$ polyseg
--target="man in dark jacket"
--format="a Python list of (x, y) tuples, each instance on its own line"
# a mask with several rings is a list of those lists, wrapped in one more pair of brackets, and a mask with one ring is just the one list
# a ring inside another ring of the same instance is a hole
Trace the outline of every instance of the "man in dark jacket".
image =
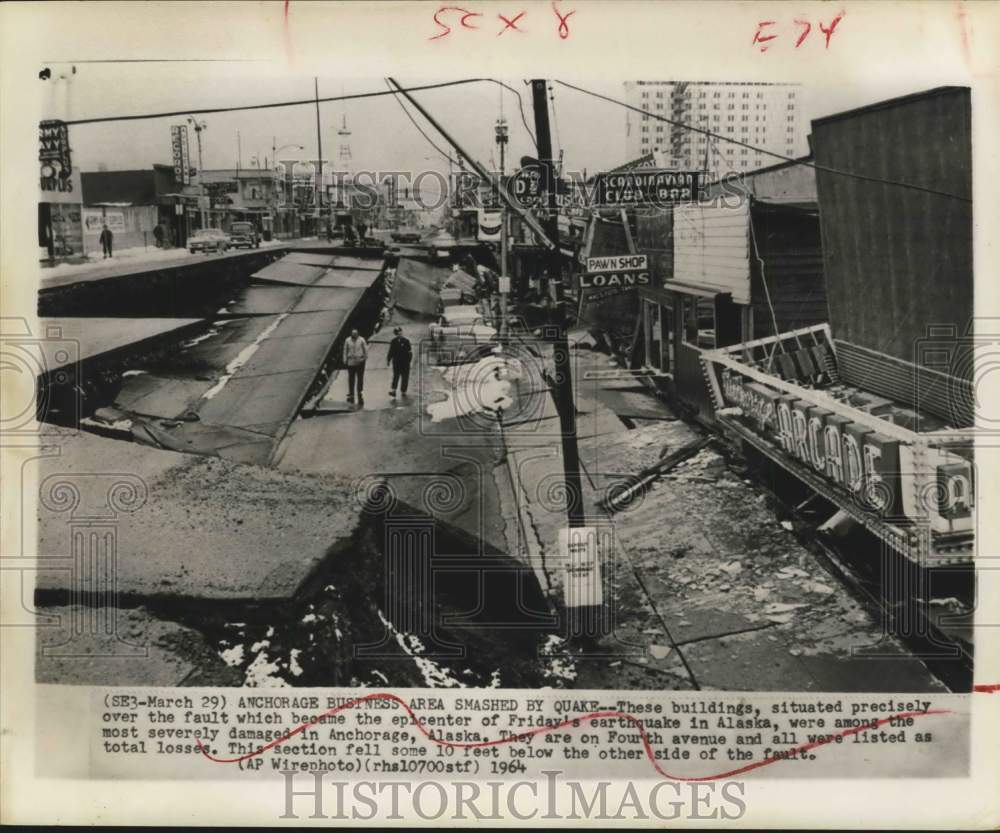
[(398, 383), (403, 397), (407, 394), (410, 367), (412, 356), (411, 342), (402, 335), (402, 328), (396, 327), (394, 331), (394, 337), (390, 343), (388, 352), (387, 363), (392, 365), (393, 374), (390, 392), (390, 396), (395, 397)]
[(105, 224), (100, 235), (99, 240), (102, 247), (104, 259), (112, 257), (113, 233), (106, 224)]

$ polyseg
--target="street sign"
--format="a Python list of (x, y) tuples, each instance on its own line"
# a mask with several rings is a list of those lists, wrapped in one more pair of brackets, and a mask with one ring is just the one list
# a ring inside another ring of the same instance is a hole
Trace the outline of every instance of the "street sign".
[(511, 290), (511, 278), (508, 276), (499, 276), (498, 281), (498, 291), (502, 294), (508, 294)]
[(566, 577), (565, 600), (567, 607), (584, 607), (601, 606), (603, 602), (603, 588), (598, 541), (598, 530), (594, 527), (571, 527), (559, 529), (559, 541), (560, 553), (566, 565)]
[(701, 172), (638, 168), (626, 171), (602, 173), (595, 177), (597, 204), (606, 207), (651, 206), (669, 206), (676, 203), (696, 201), (700, 196)]

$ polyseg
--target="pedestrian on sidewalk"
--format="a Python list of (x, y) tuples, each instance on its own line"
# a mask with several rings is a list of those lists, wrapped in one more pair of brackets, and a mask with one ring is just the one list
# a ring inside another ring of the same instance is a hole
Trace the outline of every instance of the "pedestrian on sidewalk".
[(158, 223), (153, 229), (153, 233), (156, 247), (163, 248), (164, 240), (164, 229), (162, 225)]
[(346, 340), (344, 346), (344, 362), (347, 368), (349, 389), (348, 402), (355, 402), (355, 389), (359, 403), (363, 401), (364, 374), (368, 351), (368, 346), (366, 342), (359, 334), (357, 329), (352, 329), (350, 335)]
[(113, 257), (112, 251), (113, 243), (113, 233), (106, 224), (104, 224), (99, 239), (102, 247), (104, 259)]
[(394, 337), (390, 343), (388, 352), (387, 365), (391, 363), (393, 371), (390, 396), (395, 398), (397, 385), (399, 383), (402, 396), (406, 396), (407, 392), (412, 352), (411, 342), (403, 336), (401, 327), (395, 327), (394, 332)]

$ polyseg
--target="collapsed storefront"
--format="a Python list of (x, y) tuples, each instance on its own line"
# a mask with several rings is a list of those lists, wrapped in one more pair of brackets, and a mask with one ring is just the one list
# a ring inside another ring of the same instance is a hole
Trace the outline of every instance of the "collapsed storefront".
[(658, 224), (671, 223), (670, 235), (661, 234), (668, 242), (668, 251), (658, 250), (654, 262), (661, 273), (667, 258), (667, 277), (655, 285), (637, 289), (641, 303), (636, 337), (629, 360), (631, 368), (646, 368), (659, 387), (685, 406), (695, 419), (713, 421), (714, 406), (701, 361), (704, 352), (793, 328), (820, 323), (827, 319), (817, 211), (813, 202), (773, 201), (740, 194), (728, 203), (679, 205)]
[[(813, 130), (827, 291), (830, 323), (806, 328), (783, 328), (779, 334), (717, 347), (701, 354), (719, 424), (734, 437), (768, 458), (913, 563), (937, 567), (971, 562), (975, 527), (975, 481), (972, 444), (974, 344), (971, 331), (973, 306), (970, 106), (968, 89), (942, 88), (814, 121)], [(918, 132), (925, 141), (903, 153), (894, 136)], [(841, 175), (841, 171), (861, 173), (863, 177)]]

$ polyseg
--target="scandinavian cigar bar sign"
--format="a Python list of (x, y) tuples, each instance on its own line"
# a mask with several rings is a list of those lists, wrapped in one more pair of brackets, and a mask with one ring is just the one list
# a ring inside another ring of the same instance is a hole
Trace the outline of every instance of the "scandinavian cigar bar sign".
[(668, 206), (676, 203), (696, 201), (700, 195), (701, 172), (660, 169), (640, 169), (597, 174), (595, 178), (596, 202), (605, 207), (654, 206)]
[[(781, 453), (812, 469), (858, 506), (889, 521), (929, 520), (932, 532), (949, 534), (973, 531), (973, 473), (971, 461), (943, 449), (923, 446), (918, 460), (912, 444), (895, 439), (794, 394), (787, 394), (749, 379), (729, 369), (721, 369), (721, 384), (724, 400), (742, 411), (740, 422)], [(915, 475), (918, 470), (928, 475), (919, 487)]]

